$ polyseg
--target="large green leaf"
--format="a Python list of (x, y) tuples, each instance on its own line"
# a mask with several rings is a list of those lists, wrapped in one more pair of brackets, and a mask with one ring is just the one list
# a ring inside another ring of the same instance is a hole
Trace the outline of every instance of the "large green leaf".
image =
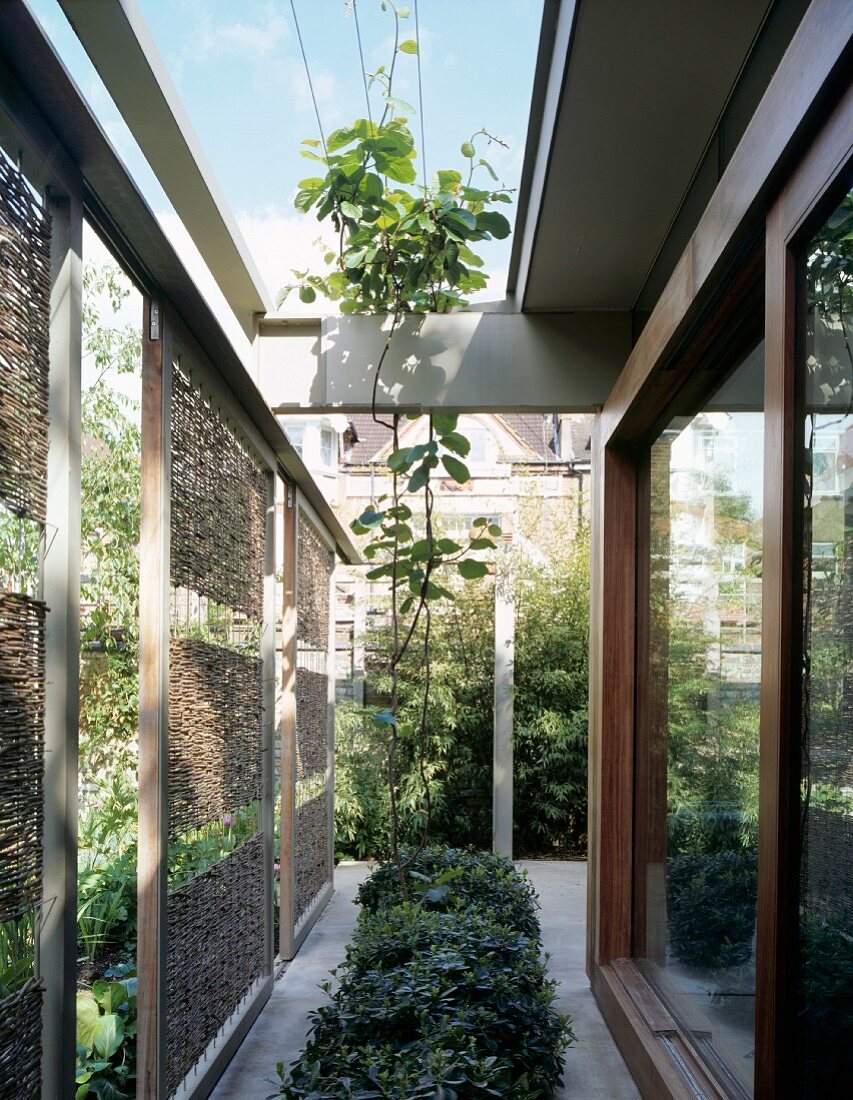
[(99, 1021), (93, 1038), (95, 1050), (105, 1058), (111, 1058), (120, 1047), (124, 1036), (124, 1030), (122, 1021), (116, 1013), (109, 1013), (102, 1016)]
[(492, 211), (485, 211), (477, 216), (477, 226), (478, 230), (487, 232), (497, 239), (503, 239), (509, 236), (511, 229), (510, 224), (506, 217), (499, 213)]
[(77, 994), (76, 1003), (76, 1033), (77, 1043), (88, 1051), (93, 1048), (95, 1035), (101, 1018), (101, 1013), (98, 1005), (92, 996), (86, 993)]
[(421, 490), (427, 483), (429, 475), (429, 466), (423, 464), (416, 468), (409, 481), (407, 490), (411, 493), (415, 493)]
[(408, 39), (399, 44), (399, 50), (404, 53), (414, 55), (418, 53), (418, 43), (413, 39)]
[(453, 451), (457, 454), (464, 458), (469, 454), (471, 445), (469, 439), (460, 433), (452, 431), (443, 435), (441, 441), (443, 446)]
[(432, 420), (434, 428), (441, 436), (455, 431), (458, 421), (458, 414), (450, 413), (442, 411), (434, 411), (432, 415)]
[(470, 473), (467, 466), (457, 459), (449, 455), (442, 455), (441, 461), (447, 472), (455, 482), (462, 484), (470, 480)]
[(486, 563), (472, 559), (465, 559), (457, 564), (457, 568), (460, 574), (464, 579), (469, 580), (479, 579), (487, 575), (489, 571), (489, 567)]

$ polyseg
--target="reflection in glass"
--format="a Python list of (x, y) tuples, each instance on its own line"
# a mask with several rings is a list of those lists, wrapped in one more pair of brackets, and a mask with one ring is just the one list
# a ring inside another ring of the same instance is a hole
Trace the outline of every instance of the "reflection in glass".
[(801, 807), (802, 837), (800, 896), (801, 982), (798, 1009), (802, 1097), (838, 1095), (839, 1083), (853, 1080), (851, 991), (853, 986), (853, 865), (850, 848), (853, 837), (853, 358), (853, 199), (849, 194), (811, 241), (806, 252), (806, 312), (801, 380), (804, 400), (803, 609), (804, 614)]
[(647, 789), (640, 801), (646, 860), (638, 869), (638, 962), (688, 1039), (732, 1096), (752, 1096), (754, 1049), (755, 940), (757, 884), (759, 695), (761, 670), (761, 571), (763, 456), (763, 346), (756, 347), (698, 414), (675, 419), (651, 448), (648, 698), (644, 707)]

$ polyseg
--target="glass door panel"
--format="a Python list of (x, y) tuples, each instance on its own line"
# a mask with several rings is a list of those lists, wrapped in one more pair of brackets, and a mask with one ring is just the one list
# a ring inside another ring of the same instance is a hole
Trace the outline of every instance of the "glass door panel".
[(763, 344), (757, 345), (742, 361), (723, 365), (728, 379), (711, 398), (672, 420), (650, 449), (648, 530), (649, 565), (644, 603), (647, 673), (641, 686), (637, 807), (639, 845), (635, 934), (637, 963), (699, 1055), (732, 1096), (752, 1096), (754, 1048), (755, 942), (757, 885), (759, 699), (761, 674), (761, 569), (763, 486)]
[(800, 917), (801, 968), (797, 1009), (802, 1096), (830, 1096), (853, 1079), (853, 865), (850, 852), (853, 838), (853, 357), (853, 196), (851, 192), (823, 224), (808, 245), (800, 284), (804, 286), (805, 321), (798, 367), (803, 407), (803, 612)]

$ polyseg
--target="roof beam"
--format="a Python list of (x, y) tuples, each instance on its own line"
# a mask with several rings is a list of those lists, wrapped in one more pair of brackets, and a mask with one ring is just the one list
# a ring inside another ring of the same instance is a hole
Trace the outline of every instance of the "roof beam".
[(63, 10), (172, 204), (181, 219), (247, 336), (253, 339), (257, 314), (270, 311), (272, 303), (174, 85), (135, 0), (59, 0)]
[[(566, 314), (470, 313), (409, 315), (404, 318), (382, 366), (377, 406), (387, 410), (442, 409), (491, 412), (551, 411), (588, 412), (602, 405), (631, 350), (631, 314), (598, 312)], [(356, 412), (370, 410), (375, 371), (387, 339), (389, 316), (334, 317), (315, 321), (272, 319), (261, 322), (258, 344), (258, 384), (267, 401), (279, 414), (294, 409), (305, 412)]]
[(524, 161), (524, 170), (520, 188), (515, 230), (507, 280), (507, 293), (519, 310), (524, 307), (531, 261), (536, 240), (564, 88), (578, 0), (545, 0)]

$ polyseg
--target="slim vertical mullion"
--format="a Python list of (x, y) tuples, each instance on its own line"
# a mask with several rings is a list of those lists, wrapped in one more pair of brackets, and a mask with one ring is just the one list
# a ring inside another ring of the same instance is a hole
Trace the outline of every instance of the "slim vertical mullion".
[(45, 548), (42, 565), (43, 597), (49, 609), (45, 630), (45, 791), (43, 904), (39, 938), (39, 970), (44, 983), (42, 1085), (44, 1100), (67, 1100), (75, 1095), (75, 1036), (74, 1001), (76, 986), (77, 788), (80, 634), (81, 457), (80, 442), (82, 323), (82, 205), (76, 197), (57, 197), (48, 201), (52, 221), (51, 266), (48, 483)]
[(140, 546), (140, 667), (138, 893), (138, 1067), (137, 1094), (140, 1100), (158, 1100), (165, 1095), (166, 943), (167, 848), (168, 826), (167, 776), (168, 754), (170, 474), (170, 391), (171, 369), (168, 341), (158, 304), (146, 296), (144, 303), (142, 357), (142, 498)]

